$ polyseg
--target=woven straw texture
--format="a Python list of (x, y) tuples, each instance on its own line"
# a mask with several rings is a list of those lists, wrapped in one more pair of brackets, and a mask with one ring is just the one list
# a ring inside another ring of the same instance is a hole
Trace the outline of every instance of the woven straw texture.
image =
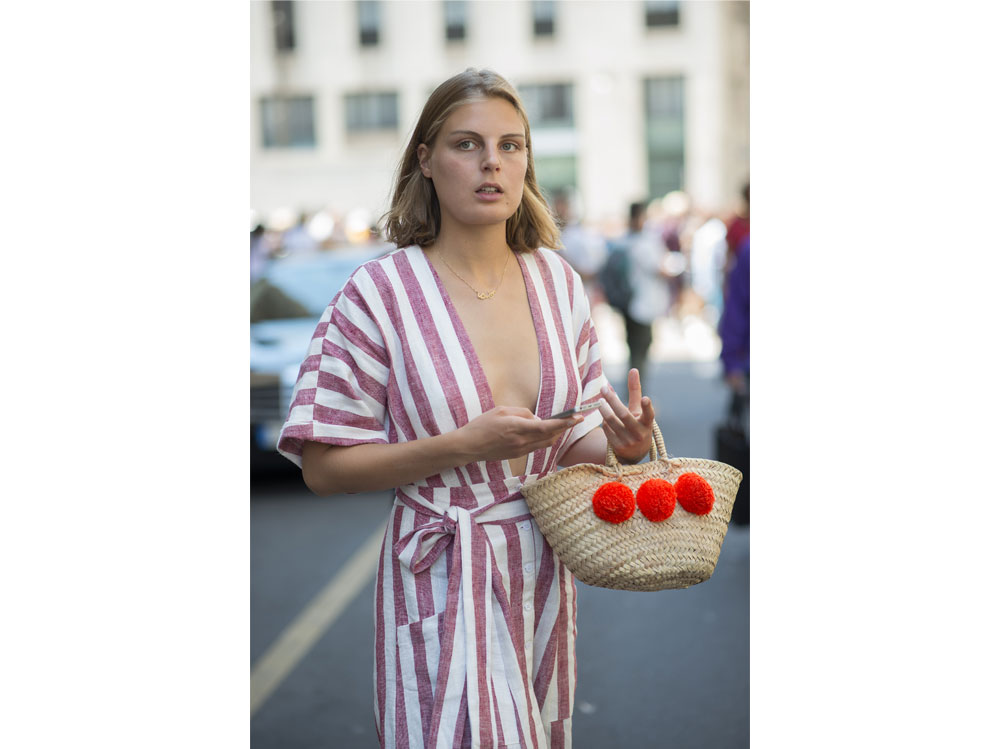
[[(541, 531), (559, 558), (581, 582), (594, 586), (621, 590), (644, 591), (685, 588), (707, 580), (714, 571), (728, 526), (733, 504), (742, 476), (741, 472), (727, 464), (705, 459), (667, 457), (660, 430), (654, 421), (650, 462), (638, 465), (620, 465), (609, 446), (606, 465), (582, 464), (569, 467), (524, 486), (522, 494)], [(637, 509), (631, 518), (619, 524), (605, 522), (594, 514), (592, 499), (597, 488), (607, 482), (620, 481), (635, 493), (644, 481), (659, 477), (673, 483), (685, 472), (693, 472), (710, 482), (715, 498), (713, 509), (706, 515), (700, 516), (687, 513), (678, 502), (672, 515), (661, 522), (651, 522)]]

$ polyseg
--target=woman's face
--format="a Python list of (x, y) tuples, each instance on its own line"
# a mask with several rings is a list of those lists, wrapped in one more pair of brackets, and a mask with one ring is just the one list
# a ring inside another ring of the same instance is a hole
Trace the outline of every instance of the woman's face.
[(483, 226), (504, 223), (515, 212), (521, 201), (527, 164), (525, 129), (521, 118), (512, 104), (501, 98), (476, 99), (459, 107), (445, 120), (431, 148), (422, 143), (418, 148), (418, 157), (422, 173), (433, 181), (441, 209), (442, 227), (450, 223), (472, 226)]

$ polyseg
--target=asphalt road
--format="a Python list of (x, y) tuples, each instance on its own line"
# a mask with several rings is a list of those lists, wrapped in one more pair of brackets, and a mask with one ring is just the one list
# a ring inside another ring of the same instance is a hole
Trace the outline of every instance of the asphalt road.
[[(749, 746), (749, 528), (730, 527), (713, 578), (688, 590), (638, 593), (605, 590), (578, 584), (578, 678), (573, 737), (577, 749), (664, 747), (675, 749), (736, 749)], [(252, 485), (251, 503), (251, 663), (257, 666), (263, 655), (383, 522), (391, 502), (390, 492), (318, 499), (294, 475)], [(373, 575), (254, 714), (251, 721), (252, 749), (344, 748), (377, 746), (372, 709)], [(658, 420), (670, 455), (712, 458), (711, 429), (722, 413), (726, 395), (715, 363), (663, 362), (652, 364), (644, 390), (653, 397)], [(620, 390), (624, 369), (608, 367), (611, 380)]]

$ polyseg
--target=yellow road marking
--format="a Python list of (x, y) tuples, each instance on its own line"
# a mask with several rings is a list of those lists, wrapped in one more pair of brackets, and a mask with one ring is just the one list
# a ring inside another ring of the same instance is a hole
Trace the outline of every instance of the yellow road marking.
[(304, 657), (375, 574), (385, 529), (384, 524), (379, 527), (327, 584), (283, 631), (275, 641), (253, 666), (251, 673), (251, 716), (253, 716)]

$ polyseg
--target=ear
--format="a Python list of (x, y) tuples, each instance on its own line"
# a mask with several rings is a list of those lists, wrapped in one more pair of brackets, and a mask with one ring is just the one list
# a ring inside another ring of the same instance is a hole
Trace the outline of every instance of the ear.
[(429, 165), (430, 150), (426, 144), (422, 143), (418, 145), (417, 152), (417, 156), (421, 171), (424, 176), (428, 178), (432, 177)]

